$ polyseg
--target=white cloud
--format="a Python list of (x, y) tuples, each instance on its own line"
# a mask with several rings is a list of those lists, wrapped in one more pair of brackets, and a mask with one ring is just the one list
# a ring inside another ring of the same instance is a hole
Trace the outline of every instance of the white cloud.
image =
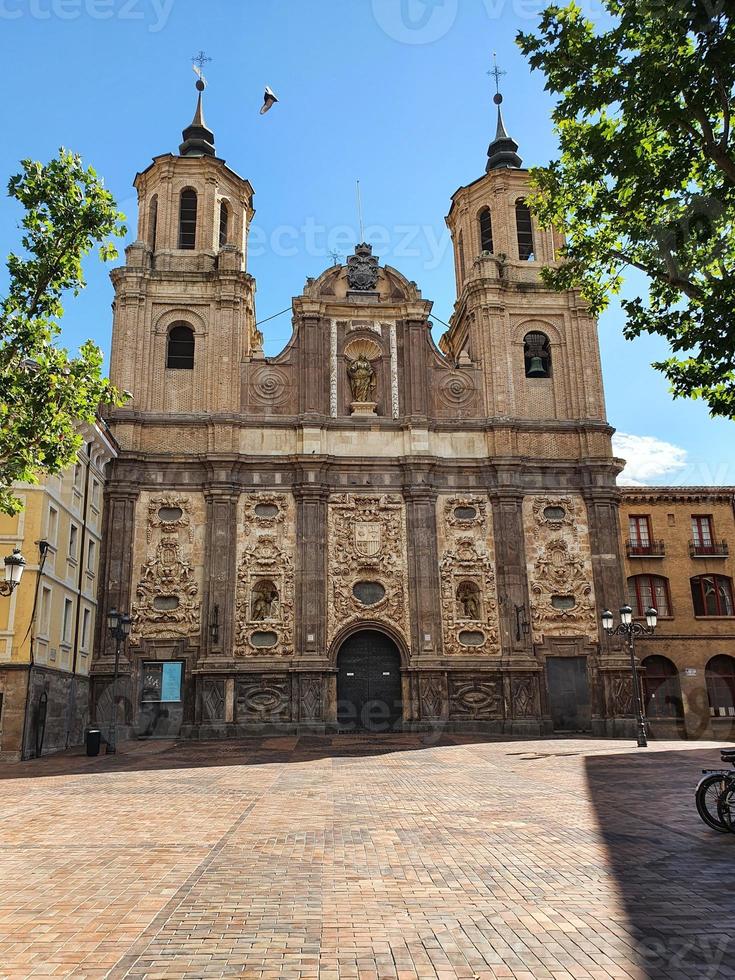
[(616, 455), (626, 460), (627, 464), (618, 481), (619, 485), (643, 486), (658, 482), (669, 474), (673, 474), (685, 468), (687, 464), (687, 450), (651, 436), (642, 436), (623, 433), (616, 433), (613, 438), (613, 448)]

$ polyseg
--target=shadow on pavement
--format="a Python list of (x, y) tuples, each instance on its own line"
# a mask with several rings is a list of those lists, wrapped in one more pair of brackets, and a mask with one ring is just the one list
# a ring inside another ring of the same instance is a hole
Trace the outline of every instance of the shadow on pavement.
[[(648, 977), (659, 979), (735, 977), (735, 834), (719, 834), (702, 823), (695, 808), (694, 791), (703, 768), (721, 768), (718, 749), (653, 752), (638, 748), (629, 753), (589, 755), (585, 761), (589, 792), (609, 858), (609, 863), (626, 908), (639, 959)], [(620, 795), (620, 785), (628, 787), (623, 799)]]

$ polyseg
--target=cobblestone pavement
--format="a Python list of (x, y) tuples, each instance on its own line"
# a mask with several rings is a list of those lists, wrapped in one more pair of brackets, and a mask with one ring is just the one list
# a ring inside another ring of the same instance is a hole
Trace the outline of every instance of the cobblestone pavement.
[(699, 821), (692, 799), (700, 768), (719, 762), (716, 745), (661, 741), (642, 751), (625, 742), (574, 740), (488, 742), (479, 737), (271, 738), (229, 743), (129, 743), (115, 757), (68, 755), (0, 768), (0, 977), (149, 978), (401, 978), (546, 978), (735, 978), (735, 835), (718, 835)]

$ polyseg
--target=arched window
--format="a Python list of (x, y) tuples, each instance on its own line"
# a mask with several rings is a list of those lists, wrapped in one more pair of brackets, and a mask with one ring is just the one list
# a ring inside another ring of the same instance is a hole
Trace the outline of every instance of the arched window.
[(150, 203), (149, 214), (149, 242), (151, 249), (155, 251), (157, 239), (157, 223), (158, 201), (157, 195), (154, 195)]
[(531, 211), (523, 198), (516, 201), (516, 219), (519, 259), (522, 261), (534, 260), (534, 249)]
[(551, 374), (551, 351), (549, 339), (545, 334), (539, 331), (531, 331), (524, 338), (524, 355), (525, 375), (529, 378), (549, 378)]
[(463, 234), (460, 230), (457, 241), (457, 248), (459, 269), (460, 285), (464, 282), (466, 274), (465, 253), (464, 249)]
[(678, 672), (673, 662), (661, 655), (654, 655), (642, 659), (642, 665), (645, 669), (643, 676), (643, 691), (646, 716), (654, 718), (683, 718), (683, 708), (680, 684)]
[(475, 582), (469, 581), (464, 581), (459, 584), (456, 595), (457, 603), (457, 617), (461, 619), (471, 620), (475, 621), (480, 619), (480, 598), (479, 587)]
[(695, 616), (733, 616), (733, 603), (732, 582), (729, 577), (718, 575), (705, 575), (695, 577), (690, 580)]
[(178, 323), (171, 327), (168, 335), (167, 356), (166, 368), (193, 370), (194, 364), (195, 340), (193, 328), (184, 323)]
[(487, 207), (480, 211), (479, 216), (480, 244), (481, 252), (494, 252), (493, 241), (492, 220), (490, 211)]
[(220, 206), (219, 229), (219, 246), (222, 247), (228, 243), (229, 235), (229, 208), (226, 202), (222, 201)]
[(661, 576), (643, 574), (628, 578), (628, 587), (629, 603), (633, 611), (633, 616), (644, 617), (647, 609), (651, 607), (656, 609), (660, 617), (666, 617), (671, 616), (671, 608), (668, 579)]
[(196, 246), (197, 208), (197, 192), (192, 189), (187, 189), (181, 192), (180, 203), (179, 228), (179, 249), (194, 250)]
[(705, 676), (711, 715), (735, 715), (735, 659), (727, 655), (718, 655), (710, 659), (705, 670)]

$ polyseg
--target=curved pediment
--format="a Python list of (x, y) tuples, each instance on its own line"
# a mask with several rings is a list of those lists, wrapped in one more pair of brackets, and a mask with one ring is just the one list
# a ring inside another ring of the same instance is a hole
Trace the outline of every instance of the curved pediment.
[(328, 300), (361, 304), (368, 302), (389, 304), (422, 301), (421, 293), (414, 282), (410, 281), (397, 270), (389, 266), (381, 266), (378, 257), (373, 255), (371, 245), (364, 243), (357, 246), (354, 252), (343, 265), (334, 265), (325, 270), (319, 277), (307, 280), (303, 296), (312, 300)]

